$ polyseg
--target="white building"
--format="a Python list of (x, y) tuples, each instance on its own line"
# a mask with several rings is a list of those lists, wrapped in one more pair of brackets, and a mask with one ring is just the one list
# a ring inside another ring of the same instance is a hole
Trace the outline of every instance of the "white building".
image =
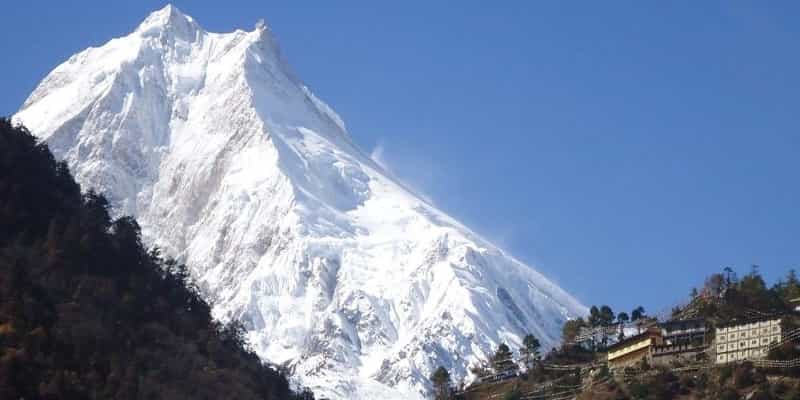
[(716, 363), (721, 364), (738, 361), (759, 359), (767, 357), (769, 345), (781, 341), (781, 318), (762, 320), (718, 327), (716, 331), (715, 339)]

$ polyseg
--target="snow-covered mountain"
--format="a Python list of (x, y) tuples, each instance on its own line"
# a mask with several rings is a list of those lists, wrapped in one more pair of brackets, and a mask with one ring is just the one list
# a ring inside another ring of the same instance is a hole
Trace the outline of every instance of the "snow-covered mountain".
[(151, 14), (131, 34), (76, 54), (52, 71), (37, 87), (14, 118), (47, 142), (57, 157), (67, 160), (81, 185), (104, 191), (120, 212), (137, 216), (146, 241), (193, 266), (193, 273), (221, 319), (237, 318), (244, 322), (254, 349), (267, 361), (289, 364), (296, 378), (322, 396), (353, 399), (418, 398), (428, 389), (427, 376), (441, 364), (458, 378), (466, 375), (469, 360), (487, 356), (500, 341), (518, 345), (524, 333), (533, 333), (548, 345), (556, 343), (564, 319), (585, 313), (585, 307), (545, 277), (506, 254), (402, 186), (353, 144), (340, 117), (298, 80), (284, 60), (268, 28), (261, 23), (250, 32), (210, 33), (171, 5)]

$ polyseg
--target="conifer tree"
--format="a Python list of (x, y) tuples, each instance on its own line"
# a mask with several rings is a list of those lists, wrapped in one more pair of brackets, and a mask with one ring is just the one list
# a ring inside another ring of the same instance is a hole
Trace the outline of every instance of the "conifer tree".
[(646, 317), (644, 307), (640, 306), (637, 306), (631, 313), (631, 321), (636, 322), (637, 324), (637, 331), (641, 333), (641, 325), (642, 320)]
[(605, 327), (610, 326), (613, 324), (615, 316), (611, 307), (607, 305), (603, 305), (600, 309), (600, 321), (601, 325)]
[(500, 373), (510, 371), (514, 371), (519, 368), (514, 362), (512, 353), (509, 348), (505, 343), (501, 343), (499, 346), (492, 359), (492, 367), (496, 373)]
[(450, 382), (451, 378), (449, 373), (444, 367), (440, 366), (431, 374), (430, 379), (433, 385), (435, 398), (437, 400), (445, 400), (450, 398)]
[(645, 311), (644, 307), (641, 306), (637, 306), (631, 313), (631, 320), (633, 321), (637, 321), (645, 317)]
[(600, 325), (600, 312), (598, 308), (598, 307), (593, 305), (590, 309), (589, 317), (588, 318), (588, 322), (591, 327), (596, 327)]
[(540, 360), (540, 352), (539, 352), (541, 345), (538, 339), (532, 334), (529, 334), (524, 337), (523, 341), (523, 345), (520, 349), (521, 360), (526, 369), (530, 371), (534, 366), (536, 362)]
[(620, 340), (624, 339), (625, 335), (624, 330), (625, 324), (631, 320), (626, 312), (620, 312), (617, 317), (617, 321), (619, 325), (619, 331), (618, 340)]

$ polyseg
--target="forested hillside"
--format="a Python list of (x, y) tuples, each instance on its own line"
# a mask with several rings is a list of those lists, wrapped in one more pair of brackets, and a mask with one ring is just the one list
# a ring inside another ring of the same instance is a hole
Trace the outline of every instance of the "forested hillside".
[(284, 375), (263, 363), (244, 346), (243, 331), (238, 325), (222, 326), (211, 319), (210, 308), (189, 281), (186, 266), (160, 257), (157, 250), (146, 251), (141, 242), (139, 227), (133, 218), (127, 217), (112, 220), (109, 215), (109, 204), (100, 193), (82, 193), (65, 164), (56, 162), (46, 145), (40, 143), (23, 128), (13, 126), (8, 119), (0, 119), (0, 399), (68, 398), (73, 399), (282, 399), (301, 398), (292, 393)]

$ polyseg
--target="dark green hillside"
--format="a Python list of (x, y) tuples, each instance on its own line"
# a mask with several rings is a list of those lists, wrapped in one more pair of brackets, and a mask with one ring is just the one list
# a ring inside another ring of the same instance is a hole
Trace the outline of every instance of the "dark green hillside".
[(56, 162), (46, 146), (37, 142), (24, 128), (14, 128), (7, 119), (0, 119), (0, 399), (295, 399), (284, 376), (266, 365), (244, 347), (243, 332), (239, 326), (220, 326), (210, 318), (209, 307), (188, 280), (185, 266), (161, 258), (156, 251), (147, 252), (142, 245), (137, 221), (129, 217), (112, 220), (108, 212), (108, 203), (102, 195), (91, 193), (82, 194), (66, 166)]

